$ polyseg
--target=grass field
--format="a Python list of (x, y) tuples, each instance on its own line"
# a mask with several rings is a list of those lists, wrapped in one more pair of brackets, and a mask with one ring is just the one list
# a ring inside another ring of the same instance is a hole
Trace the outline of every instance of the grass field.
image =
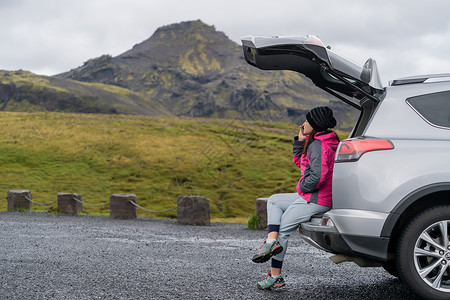
[[(81, 193), (85, 203), (96, 204), (107, 203), (112, 193), (133, 193), (137, 195), (138, 204), (150, 210), (163, 210), (176, 206), (177, 196), (198, 195), (211, 199), (211, 220), (245, 222), (255, 209), (255, 199), (281, 192), (294, 192), (296, 183), (300, 175), (299, 170), (292, 164), (292, 136), (296, 134), (298, 126), (290, 124), (278, 124), (217, 119), (201, 119), (159, 118), (143, 116), (54, 113), (23, 113), (1, 112), (0, 157), (0, 210), (6, 210), (6, 195), (8, 190), (23, 189), (31, 191), (33, 201), (44, 203), (54, 202), (58, 192)], [(176, 210), (160, 214), (151, 213), (138, 209), (139, 217), (176, 218)], [(84, 211), (89, 214), (109, 214), (109, 206), (101, 207), (84, 206)], [(56, 211), (56, 204), (49, 206), (33, 205), (33, 211)], [(340, 133), (342, 139), (346, 133)]]

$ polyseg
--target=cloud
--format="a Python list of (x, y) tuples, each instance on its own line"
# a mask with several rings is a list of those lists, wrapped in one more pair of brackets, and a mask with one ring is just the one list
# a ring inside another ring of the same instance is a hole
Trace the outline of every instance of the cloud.
[(446, 54), (450, 46), (450, 22), (447, 15), (450, 8), (450, 2), (444, 0), (421, 2), (380, 0), (376, 1), (343, 0), (339, 1), (328, 0), (302, 1), (286, 0), (282, 1), (254, 0), (241, 1), (231, 0), (192, 0), (188, 1), (180, 0), (83, 0), (71, 1), (49, 0), (3, 0), (0, 9), (0, 40), (0, 69), (24, 69), (40, 74), (54, 75), (79, 66), (89, 59), (105, 54), (118, 55), (128, 50), (134, 45), (150, 37), (158, 27), (179, 22), (199, 19), (225, 33), (229, 38), (238, 43), (243, 35), (317, 35), (337, 52), (361, 64), (369, 57), (376, 59), (384, 82), (399, 77), (425, 73), (450, 72), (450, 64)]

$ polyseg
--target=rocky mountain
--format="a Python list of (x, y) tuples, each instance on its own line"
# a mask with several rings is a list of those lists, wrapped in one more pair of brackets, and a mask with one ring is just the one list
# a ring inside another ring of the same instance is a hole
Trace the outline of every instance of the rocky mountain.
[[(46, 79), (52, 84), (65, 86), (74, 85), (92, 89), (101, 86), (102, 92), (108, 86), (108, 93), (120, 88), (119, 96), (114, 97), (103, 95), (89, 96), (70, 91), (66, 94), (58, 94), (65, 97), (61, 102), (80, 103), (79, 110), (74, 107), (74, 111), (84, 111), (89, 110), (89, 105), (102, 112), (153, 114), (164, 113), (180, 116), (230, 118), (284, 122), (301, 122), (304, 118), (305, 112), (317, 105), (328, 105), (333, 108), (340, 122), (340, 129), (350, 129), (356, 118), (349, 107), (339, 101), (330, 101), (332, 97), (316, 87), (306, 78), (296, 73), (288, 71), (262, 71), (248, 65), (243, 58), (241, 46), (232, 41), (224, 34), (198, 20), (169, 25), (160, 28), (148, 39), (122, 54), (115, 57), (105, 55), (89, 60), (79, 67), (62, 74)], [(84, 98), (83, 101), (74, 102), (66, 97)], [(128, 101), (132, 102), (131, 108), (124, 104)], [(118, 109), (120, 101), (122, 109)], [(139, 110), (141, 104), (143, 109)]]

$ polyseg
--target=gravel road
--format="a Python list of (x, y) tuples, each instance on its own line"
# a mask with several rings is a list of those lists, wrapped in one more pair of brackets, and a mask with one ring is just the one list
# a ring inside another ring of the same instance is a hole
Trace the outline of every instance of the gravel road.
[(166, 220), (144, 219), (125, 220), (102, 217), (54, 215), (43, 213), (32, 213), (0, 212), (0, 299), (224, 299), (411, 299), (418, 299), (401, 281), (393, 277), (380, 268), (361, 268), (352, 263), (334, 264), (328, 259), (330, 254), (317, 250), (301, 240), (298, 234), (294, 234), (291, 238), (284, 270), (286, 287), (276, 291), (259, 291), (255, 283), (265, 277), (268, 264), (253, 264), (250, 259), (262, 242), (265, 231), (248, 230), (244, 224), (213, 223), (209, 226), (189, 226)]

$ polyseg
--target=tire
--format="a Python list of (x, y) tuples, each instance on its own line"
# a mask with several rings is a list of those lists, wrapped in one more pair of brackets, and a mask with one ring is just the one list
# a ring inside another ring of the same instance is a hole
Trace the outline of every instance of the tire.
[(449, 243), (450, 227), (450, 205), (432, 207), (424, 211), (413, 218), (404, 229), (399, 240), (397, 250), (397, 268), (400, 278), (413, 290), (422, 297), (428, 299), (450, 299), (450, 247)]
[(397, 269), (396, 262), (394, 261), (389, 261), (384, 265), (381, 267), (391, 275), (397, 278), (399, 278), (399, 274)]

